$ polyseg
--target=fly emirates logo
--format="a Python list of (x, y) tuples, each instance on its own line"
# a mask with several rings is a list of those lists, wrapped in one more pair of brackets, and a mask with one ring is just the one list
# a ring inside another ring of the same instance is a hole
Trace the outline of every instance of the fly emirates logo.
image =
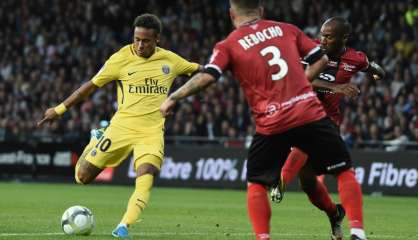
[(238, 40), (239, 44), (246, 50), (258, 44), (274, 38), (283, 36), (283, 32), (281, 28), (278, 26), (272, 26), (259, 31), (246, 35), (242, 38)]
[(145, 84), (143, 85), (135, 85), (129, 84), (129, 89), (128, 87), (129, 93), (144, 94), (148, 95), (149, 94), (167, 94), (168, 90), (169, 89), (165, 86), (161, 85), (158, 84), (159, 80), (154, 79), (150, 78), (145, 78)]

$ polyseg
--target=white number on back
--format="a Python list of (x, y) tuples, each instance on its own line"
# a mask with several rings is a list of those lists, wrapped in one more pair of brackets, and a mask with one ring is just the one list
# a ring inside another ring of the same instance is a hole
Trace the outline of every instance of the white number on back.
[(267, 63), (271, 66), (278, 65), (280, 69), (279, 72), (272, 74), (271, 78), (272, 78), (273, 81), (281, 80), (284, 76), (285, 77), (288, 72), (288, 66), (285, 60), (281, 58), (281, 53), (279, 49), (277, 47), (273, 46), (268, 46), (260, 51), (261, 56), (265, 56), (269, 53), (272, 53), (273, 57)]
[(321, 74), (317, 77), (321, 80), (332, 82), (336, 81), (335, 80), (335, 77), (333, 75), (325, 73), (319, 73)]

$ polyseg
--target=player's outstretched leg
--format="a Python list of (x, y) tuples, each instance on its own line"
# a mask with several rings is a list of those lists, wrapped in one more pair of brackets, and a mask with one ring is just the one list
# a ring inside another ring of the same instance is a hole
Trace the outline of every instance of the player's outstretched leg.
[(317, 179), (316, 175), (313, 170), (309, 165), (304, 166), (299, 174), (300, 182), (303, 190), (307, 195), (312, 204), (318, 208), (326, 213), (329, 219), (331, 227), (331, 240), (343, 240), (343, 233), (341, 224), (345, 214), (344, 208), (340, 205), (333, 202), (325, 185)]
[(151, 190), (153, 182), (154, 176), (151, 174), (145, 174), (136, 178), (135, 189), (129, 200), (126, 211), (119, 225), (113, 230), (112, 235), (117, 238), (130, 239), (128, 228), (131, 225), (135, 223), (145, 208), (149, 200)]
[(351, 169), (352, 170), (347, 170), (337, 175), (338, 186), (338, 190), (342, 204), (347, 212), (347, 217), (349, 221), (351, 239), (360, 240), (366, 240), (365, 232), (363, 229), (362, 195), (361, 186), (357, 181), (355, 177), (355, 172)]
[(249, 216), (254, 232), (256, 236), (256, 240), (270, 240), (270, 227), (271, 209), (269, 201), (267, 195), (267, 188), (260, 184), (252, 183), (248, 183), (247, 192), (247, 207)]
[(282, 169), (281, 173), (281, 177), (279, 182), (277, 186), (273, 187), (270, 192), (270, 195), (272, 202), (279, 203), (281, 202), (284, 196), (285, 189), (288, 184), (292, 181), (307, 161), (308, 155), (301, 150), (295, 147), (292, 147), (291, 151)]
[(292, 147), (287, 159), (282, 169), (282, 178), (285, 184), (286, 185), (287, 185), (294, 179), (305, 164), (308, 158), (308, 155), (298, 148), (296, 147)]
[(106, 128), (102, 128), (98, 129), (92, 129), (91, 132), (91, 136), (89, 144), (87, 145), (83, 151), (83, 152), (79, 158), (75, 167), (75, 181), (79, 184), (87, 184), (94, 180), (96, 177), (102, 170), (89, 162), (85, 159), (86, 155), (90, 153), (91, 151), (95, 146), (104, 132)]
[(144, 155), (141, 159), (136, 161), (146, 162), (139, 166), (137, 173), (138, 177), (136, 179), (135, 189), (129, 200), (128, 204), (127, 209), (120, 223), (117, 227), (113, 230), (112, 235), (117, 238), (127, 239), (131, 239), (129, 234), (128, 227), (135, 223), (147, 205), (149, 200), (152, 187), (154, 179), (154, 175), (158, 173), (159, 169), (152, 164), (149, 163), (161, 163), (161, 159), (156, 156), (152, 155)]

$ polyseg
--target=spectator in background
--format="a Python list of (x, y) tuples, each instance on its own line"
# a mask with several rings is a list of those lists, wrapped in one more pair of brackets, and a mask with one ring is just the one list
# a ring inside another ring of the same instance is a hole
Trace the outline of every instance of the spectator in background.
[(402, 78), (402, 75), (400, 71), (396, 71), (394, 77), (393, 81), (392, 81), (390, 86), (391, 90), (391, 96), (392, 98), (396, 98), (399, 94), (400, 91), (404, 88), (405, 84), (405, 83)]
[(344, 120), (340, 127), (340, 134), (343, 139), (348, 147), (351, 148), (353, 147), (355, 139), (355, 136), (353, 136), (353, 131), (351, 131), (349, 130), (347, 125)]
[(382, 140), (382, 138), (380, 130), (377, 124), (371, 124), (370, 128), (369, 129), (369, 134), (367, 138), (364, 140), (367, 140), (369, 144), (368, 145), (369, 148), (380, 148), (380, 144)]
[(418, 77), (418, 52), (416, 51), (415, 51), (412, 57), (411, 64), (410, 62), (410, 67), (411, 73), (413, 77), (413, 79), (417, 79)]
[(402, 31), (400, 39), (395, 42), (394, 45), (394, 49), (401, 54), (401, 56), (405, 59), (409, 59), (411, 56), (415, 47), (414, 42), (411, 41), (408, 37), (407, 33), (403, 32)]
[[(18, 122), (31, 122), (35, 119), (39, 119), (43, 109), (56, 103), (81, 83), (90, 79), (101, 66), (102, 62), (113, 52), (131, 39), (128, 27), (121, 30), (116, 27), (121, 25), (129, 26), (131, 19), (142, 11), (154, 12), (161, 16), (165, 24), (165, 33), (161, 39), (161, 46), (174, 51), (196, 62), (204, 63), (209, 56), (211, 48), (216, 41), (223, 38), (231, 28), (228, 17), (223, 14), (228, 8), (228, 1), (216, 1), (216, 5), (209, 0), (183, 2), (178, 0), (168, 1), (122, 1), (109, 3), (103, 0), (91, 1), (74, 0), (65, 2), (53, 1), (33, 0), (29, 1), (0, 1), (0, 20), (3, 26), (0, 31), (0, 127), (4, 133), (5, 139), (26, 142), (27, 138), (60, 141), (62, 137), (58, 131), (68, 132), (70, 128), (80, 133), (81, 139), (68, 137), (66, 141), (87, 141), (89, 137), (89, 130), (97, 125), (101, 119), (110, 117), (116, 109), (115, 86), (109, 86), (97, 93), (86, 107), (81, 106), (71, 110), (64, 119), (51, 128), (36, 129), (29, 124), (14, 124)], [(374, 59), (381, 62), (388, 75), (383, 82), (367, 82), (364, 75), (360, 74), (354, 77), (362, 92), (354, 104), (344, 100), (343, 110), (350, 109), (353, 125), (358, 124), (360, 119), (357, 115), (368, 110), (364, 108), (356, 112), (357, 105), (364, 100), (371, 98), (380, 99), (378, 110), (380, 118), (386, 118), (385, 108), (398, 102), (397, 93), (407, 97), (418, 84), (416, 80), (418, 75), (418, 36), (415, 17), (417, 8), (413, 1), (360, 1), (305, 0), (305, 4), (295, 3), (291, 6), (281, 1), (266, 0), (266, 4), (271, 11), (265, 12), (268, 17), (275, 20), (284, 20), (294, 23), (314, 36), (318, 26), (330, 15), (344, 16), (354, 25), (353, 32), (358, 37), (349, 41), (348, 46), (358, 46)], [(221, 137), (220, 124), (225, 116), (221, 114), (215, 114), (215, 105), (220, 104), (221, 111), (225, 109), (224, 96), (234, 89), (236, 97), (233, 101), (234, 110), (237, 118), (239, 105), (243, 105), (245, 119), (250, 119), (248, 107), (236, 83), (230, 75), (225, 75), (222, 83), (205, 96), (200, 95), (193, 101), (208, 105), (208, 112), (199, 111), (193, 104), (191, 113), (196, 121), (201, 113), (206, 119), (210, 111), (213, 124), (205, 137), (209, 139)], [(186, 135), (181, 115), (185, 113), (182, 105), (174, 111), (181, 111), (175, 118), (167, 121), (167, 135)], [(403, 50), (405, 44), (401, 40), (401, 32), (407, 33), (407, 43), (415, 44), (407, 60), (394, 47), (396, 40)], [(244, 121), (242, 126), (232, 125), (239, 137), (245, 136), (251, 121)], [(375, 122), (372, 118), (368, 124), (376, 123), (380, 129), (384, 130), (383, 121)], [(396, 72), (400, 73), (393, 85), (395, 98), (390, 95)], [(418, 113), (408, 113), (407, 122)], [(371, 87), (376, 87), (376, 92), (369, 93)], [(405, 75), (405, 69), (409, 70), (410, 78)], [(407, 90), (403, 91), (395, 90), (403, 86)], [(174, 87), (178, 87), (182, 81), (181, 78)], [(121, 9), (132, 9), (122, 13)], [(175, 126), (175, 131), (169, 126)]]
[(400, 63), (402, 58), (400, 53), (396, 52), (394, 48), (389, 48), (388, 52), (384, 57), (382, 61), (382, 63), (384, 67), (387, 72), (392, 72), (394, 71), (396, 66)]
[(418, 7), (416, 6), (414, 6), (414, 4), (413, 0), (410, 0), (408, 5), (408, 9), (405, 14), (405, 18), (407, 23), (410, 27), (413, 27), (417, 25), (418, 23)]
[(410, 132), (409, 139), (412, 141), (417, 142), (418, 140), (418, 117), (414, 117), (411, 122), (410, 121), (408, 128), (409, 126), (409, 134)]
[(399, 126), (395, 126), (394, 129), (394, 134), (392, 139), (390, 139), (389, 144), (390, 145), (385, 148), (386, 150), (387, 151), (397, 151), (405, 149), (404, 143), (408, 142), (408, 136), (404, 134), (403, 129)]

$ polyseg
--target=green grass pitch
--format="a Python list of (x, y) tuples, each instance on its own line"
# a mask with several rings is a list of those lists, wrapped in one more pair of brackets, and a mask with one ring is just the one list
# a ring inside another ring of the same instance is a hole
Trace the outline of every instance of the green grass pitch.
[[(0, 239), (43, 239), (86, 239), (112, 239), (110, 232), (118, 222), (125, 209), (126, 203), (134, 187), (101, 185), (81, 186), (69, 184), (0, 183)], [(157, 187), (153, 190), (150, 202), (141, 219), (131, 230), (134, 239), (160, 239), (179, 240), (196, 239), (200, 240), (243, 239), (254, 239), (247, 217), (244, 191), (162, 188)], [(365, 196), (364, 201), (365, 223), (369, 240), (393, 240), (418, 239), (418, 198), (396, 197), (375, 197)], [(273, 215), (271, 223), (272, 227), (272, 239), (290, 240), (309, 239), (329, 239), (329, 224), (324, 214), (310, 205), (305, 195), (301, 193), (289, 192), (281, 204), (272, 205)], [(96, 227), (91, 235), (86, 237), (74, 236), (65, 236), (62, 232), (60, 226), (60, 219), (64, 210), (73, 205), (84, 205), (92, 210), (96, 218)], [(348, 240), (348, 228), (345, 220), (345, 234)]]

